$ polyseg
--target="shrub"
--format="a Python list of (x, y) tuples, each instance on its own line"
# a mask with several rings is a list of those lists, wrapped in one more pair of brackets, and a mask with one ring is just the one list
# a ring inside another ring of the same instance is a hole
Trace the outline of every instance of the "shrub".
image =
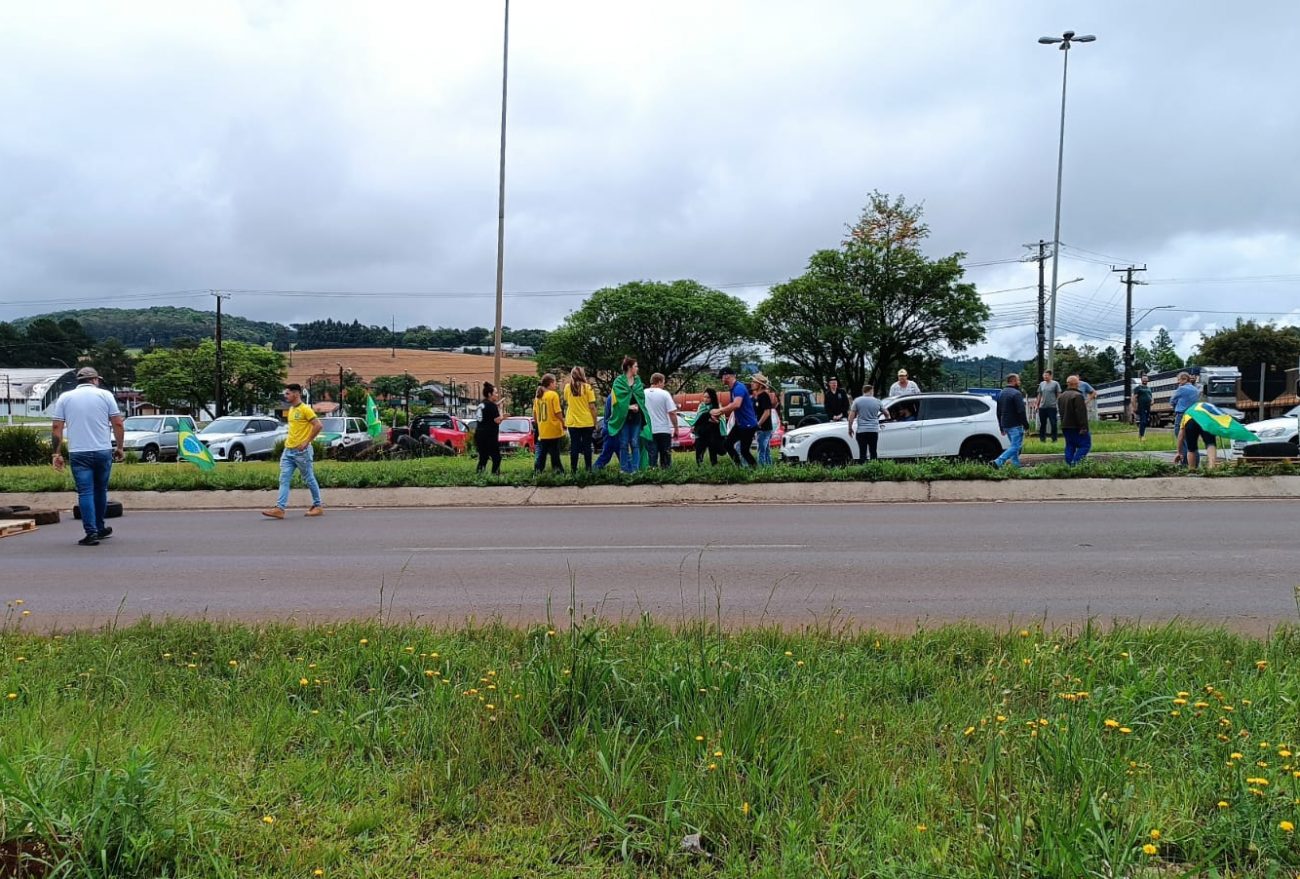
[(28, 427), (10, 427), (0, 431), (0, 466), (28, 466), (46, 463), (51, 456), (50, 444), (39, 430)]
[[(323, 442), (319, 441), (312, 442), (313, 454), (314, 460), (324, 460), (327, 456), (327, 448)], [(278, 462), (285, 448), (285, 440), (279, 440), (274, 447), (271, 459)]]

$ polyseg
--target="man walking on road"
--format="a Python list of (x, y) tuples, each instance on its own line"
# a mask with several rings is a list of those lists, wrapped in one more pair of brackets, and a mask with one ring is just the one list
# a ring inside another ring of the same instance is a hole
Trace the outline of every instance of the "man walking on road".
[(831, 421), (840, 421), (845, 419), (848, 415), (850, 403), (848, 393), (840, 387), (837, 378), (831, 377), (828, 383), (828, 389), (825, 395), (824, 408), (827, 415)]
[(897, 381), (891, 386), (888, 394), (889, 398), (916, 395), (921, 393), (920, 387), (914, 382), (909, 380), (907, 369), (900, 369), (897, 374)]
[(276, 519), (283, 519), (289, 501), (290, 487), (295, 470), (299, 471), (311, 494), (312, 505), (305, 515), (313, 518), (323, 514), (319, 487), (314, 472), (312, 443), (323, 427), (313, 408), (302, 402), (301, 384), (292, 383), (286, 386), (284, 397), (288, 406), (286, 417), (288, 424), (288, 432), (280, 462), (280, 474), (279, 495), (275, 507), (263, 511), (261, 515)]
[(721, 373), (722, 379), (731, 395), (731, 401), (725, 406), (710, 412), (708, 416), (717, 422), (728, 414), (735, 412), (734, 426), (725, 439), (727, 453), (736, 464), (741, 464), (742, 457), (746, 467), (757, 467), (757, 462), (750, 449), (757, 431), (757, 418), (751, 395), (745, 385), (737, 380), (734, 370), (725, 367)]
[(1023, 446), (1025, 432), (1028, 427), (1025, 398), (1020, 388), (1020, 379), (1018, 374), (1012, 373), (1006, 377), (1006, 386), (999, 394), (997, 401), (997, 415), (1002, 434), (1008, 437), (1011, 445), (992, 463), (998, 468), (1010, 462), (1016, 469), (1020, 467), (1020, 453)]
[(1132, 413), (1135, 417), (1138, 428), (1140, 442), (1144, 440), (1146, 431), (1150, 421), (1150, 414), (1153, 398), (1153, 393), (1149, 386), (1149, 378), (1145, 374), (1141, 376), (1139, 385), (1133, 389), (1132, 402)]
[(1083, 460), (1091, 449), (1091, 439), (1088, 420), (1088, 407), (1085, 397), (1079, 390), (1080, 380), (1077, 375), (1072, 375), (1067, 378), (1067, 386), (1058, 399), (1062, 431), (1065, 443), (1065, 464), (1072, 466)]
[(66, 426), (71, 466), (85, 535), (77, 544), (92, 547), (112, 536), (113, 529), (105, 524), (108, 485), (112, 464), (124, 459), (124, 433), (123, 418), (113, 394), (99, 387), (99, 375), (92, 367), (84, 367), (77, 371), (77, 388), (58, 396), (52, 411), (53, 469), (62, 471), (65, 463), (60, 451)]
[(672, 465), (672, 441), (678, 426), (677, 412), (678, 408), (672, 396), (664, 387), (667, 378), (661, 373), (654, 373), (651, 377), (650, 387), (645, 390), (645, 399), (654, 445), (650, 465), (666, 469)]
[(1043, 373), (1042, 380), (1037, 388), (1038, 437), (1040, 442), (1046, 442), (1047, 426), (1050, 421), (1051, 427), (1051, 440), (1054, 444), (1058, 439), (1058, 398), (1062, 390), (1059, 382), (1055, 381), (1051, 369)]
[(856, 432), (858, 447), (858, 462), (863, 465), (868, 460), (878, 460), (878, 443), (880, 428), (880, 419), (883, 407), (881, 401), (873, 395), (873, 385), (867, 384), (862, 388), (862, 395), (855, 399), (851, 405), (849, 423), (849, 436), (852, 441)]

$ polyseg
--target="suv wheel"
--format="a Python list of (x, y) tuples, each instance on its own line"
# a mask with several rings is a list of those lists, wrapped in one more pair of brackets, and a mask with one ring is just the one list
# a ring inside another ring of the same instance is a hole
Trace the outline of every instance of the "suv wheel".
[(159, 447), (151, 444), (146, 446), (142, 451), (140, 455), (140, 461), (147, 463), (156, 463), (159, 459)]
[(817, 441), (809, 451), (808, 460), (812, 463), (820, 464), (827, 467), (844, 467), (851, 461), (850, 451), (847, 445), (840, 441), (834, 439)]
[(244, 448), (241, 446), (237, 445), (230, 448), (228, 452), (228, 460), (232, 462), (242, 462), (246, 460), (246, 454)]
[(804, 417), (798, 422), (796, 426), (801, 428), (824, 423), (829, 419), (823, 416), (810, 415)]
[(958, 457), (967, 460), (973, 460), (988, 463), (998, 458), (1002, 451), (1000, 443), (991, 437), (985, 436), (968, 438), (963, 444)]

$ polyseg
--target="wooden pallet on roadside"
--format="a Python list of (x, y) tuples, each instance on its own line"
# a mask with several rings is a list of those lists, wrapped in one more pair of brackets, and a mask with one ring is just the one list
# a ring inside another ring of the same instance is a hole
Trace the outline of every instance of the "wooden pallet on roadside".
[(21, 519), (17, 520), (0, 521), (0, 538), (11, 536), (18, 534), (30, 532), (37, 530), (36, 522), (32, 519)]

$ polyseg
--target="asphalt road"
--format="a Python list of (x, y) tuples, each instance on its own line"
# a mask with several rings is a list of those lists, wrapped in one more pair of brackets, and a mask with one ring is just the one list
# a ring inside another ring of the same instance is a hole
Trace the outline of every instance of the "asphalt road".
[(1038, 619), (1065, 625), (1088, 619), (1201, 620), (1255, 632), (1298, 617), (1293, 589), (1300, 583), (1295, 502), (1249, 502), (916, 504), (330, 510), (320, 519), (305, 519), (298, 510), (282, 521), (266, 520), (253, 511), (131, 514), (112, 521), (117, 535), (95, 548), (77, 547), (81, 524), (71, 521), (0, 540), (0, 579), (5, 599), (22, 598), (33, 615), (23, 623), (47, 629), (97, 624), (113, 618), (186, 616), (246, 620), (351, 618), (383, 613), (391, 619), (532, 621), (565, 615), (573, 587), (580, 611), (632, 619), (644, 611), (666, 621), (720, 614), (728, 624), (852, 622), (891, 630), (960, 619), (1004, 625)]

